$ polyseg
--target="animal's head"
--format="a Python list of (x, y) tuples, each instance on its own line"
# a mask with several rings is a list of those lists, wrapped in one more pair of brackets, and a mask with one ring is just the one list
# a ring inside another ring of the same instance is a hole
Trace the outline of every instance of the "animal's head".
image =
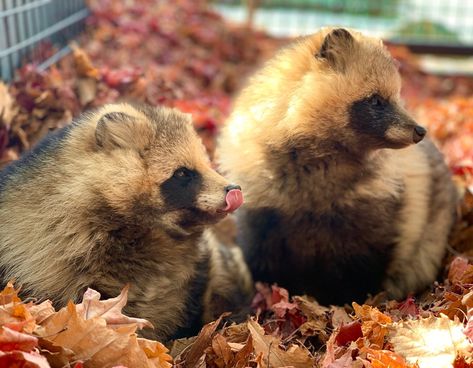
[(379, 39), (368, 37), (354, 31), (339, 28), (325, 30), (301, 40), (281, 53), (275, 64), (279, 72), (291, 74), (283, 77), (286, 81), (286, 91), (281, 91), (287, 104), (285, 120), (294, 134), (300, 133), (304, 137), (310, 137), (312, 132), (328, 142), (333, 143), (333, 147), (343, 147), (354, 153), (381, 148), (400, 148), (420, 142), (426, 134), (426, 130), (415, 122), (404, 109), (400, 96), (401, 81), (397, 66), (395, 61)]
[(226, 214), (235, 210), (242, 204), (242, 196), (239, 186), (230, 183), (213, 169), (201, 141), (194, 130), (189, 116), (174, 109), (123, 105), (107, 105), (96, 114), (92, 148), (94, 159), (93, 175), (100, 177), (94, 190), (99, 192), (105, 206), (125, 222), (133, 221), (153, 227), (157, 226), (176, 236), (186, 236), (199, 231), (206, 225), (222, 219)]

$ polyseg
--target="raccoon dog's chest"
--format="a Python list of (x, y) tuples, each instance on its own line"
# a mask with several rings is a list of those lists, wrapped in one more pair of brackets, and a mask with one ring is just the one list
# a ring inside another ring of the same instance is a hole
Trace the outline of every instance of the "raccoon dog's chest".
[(240, 216), (241, 244), (252, 244), (253, 246), (244, 248), (245, 255), (256, 280), (275, 282), (297, 294), (307, 293), (316, 297), (323, 304), (339, 304), (349, 300), (363, 301), (367, 294), (379, 291), (392, 255), (398, 236), (394, 220), (400, 208), (399, 201), (385, 199), (381, 200), (366, 200), (359, 199), (352, 206), (336, 208), (327, 213), (301, 212), (291, 216), (285, 215), (277, 210), (269, 208), (250, 210)]

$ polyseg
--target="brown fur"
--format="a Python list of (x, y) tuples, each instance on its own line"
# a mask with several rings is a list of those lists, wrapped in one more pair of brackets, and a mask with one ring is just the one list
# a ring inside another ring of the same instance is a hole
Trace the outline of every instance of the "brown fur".
[[(152, 336), (165, 339), (177, 334), (179, 328), (189, 328), (189, 315), (201, 322), (200, 314), (213, 315), (208, 294), (222, 294), (226, 297), (237, 294), (246, 295), (251, 285), (244, 263), (217, 270), (222, 279), (214, 280), (215, 269), (219, 265), (218, 243), (208, 241), (212, 237), (208, 226), (225, 216), (218, 210), (225, 207), (225, 187), (230, 183), (213, 170), (188, 116), (171, 109), (119, 104), (107, 105), (96, 111), (85, 114), (57, 137), (51, 137), (30, 154), (0, 174), (0, 260), (4, 281), (14, 277), (25, 293), (40, 298), (50, 298), (62, 306), (70, 299), (76, 300), (87, 287), (94, 287), (105, 296), (115, 296), (126, 283), (131, 283), (127, 312), (149, 320), (157, 327)], [(198, 172), (200, 183), (191, 204), (171, 206), (164, 198), (163, 185), (182, 166)], [(231, 303), (238, 303), (230, 297)]]
[[(418, 291), (434, 280), (444, 252), (454, 213), (455, 195), (450, 176), (441, 156), (429, 140), (413, 145), (414, 128), (421, 130), (404, 109), (400, 97), (401, 79), (392, 58), (380, 40), (353, 31), (325, 29), (313, 35), (302, 38), (281, 51), (250, 79), (249, 83), (237, 99), (232, 113), (222, 133), (218, 152), (221, 168), (230, 179), (239, 182), (245, 193), (245, 210), (239, 213), (242, 244), (255, 277), (291, 288), (293, 292), (310, 292), (326, 303), (343, 303), (355, 298), (363, 300), (367, 293), (387, 289), (392, 296), (400, 298), (412, 291)], [(379, 119), (385, 124), (377, 131), (376, 123), (355, 106), (367, 106), (368, 112), (376, 103), (375, 94), (391, 109), (390, 113), (379, 113)]]

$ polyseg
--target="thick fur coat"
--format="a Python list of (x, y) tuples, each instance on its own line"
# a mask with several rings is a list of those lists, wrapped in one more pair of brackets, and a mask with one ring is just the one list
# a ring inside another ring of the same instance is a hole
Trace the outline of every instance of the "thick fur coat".
[(189, 116), (172, 109), (116, 104), (83, 115), (71, 125), (49, 136), (34, 149), (0, 173), (0, 264), (3, 282), (13, 279), (21, 286), (24, 294), (39, 298), (50, 298), (60, 307), (70, 299), (77, 300), (88, 286), (95, 288), (105, 297), (117, 295), (126, 283), (130, 284), (127, 313), (151, 320), (156, 330), (143, 333), (148, 336), (163, 339), (194, 333), (203, 320), (214, 318), (214, 309), (234, 308), (247, 297), (251, 289), (250, 277), (237, 247), (230, 248), (222, 247), (208, 227), (224, 217), (228, 190), (237, 188), (213, 170), (200, 140), (194, 131)]
[(446, 248), (448, 234), (454, 219), (456, 193), (442, 156), (429, 139), (423, 139), (426, 131), (413, 120), (406, 111), (400, 98), (401, 79), (395, 62), (380, 40), (344, 29), (325, 29), (315, 34), (302, 38), (282, 50), (252, 77), (237, 99), (232, 113), (223, 131), (218, 152), (221, 169), (226, 176), (240, 184), (245, 192), (245, 209), (239, 213), (240, 241), (255, 280), (277, 282), (294, 293), (310, 293), (326, 304), (340, 304), (354, 300), (363, 301), (369, 293), (387, 290), (391, 297), (400, 298), (425, 287), (435, 279)]

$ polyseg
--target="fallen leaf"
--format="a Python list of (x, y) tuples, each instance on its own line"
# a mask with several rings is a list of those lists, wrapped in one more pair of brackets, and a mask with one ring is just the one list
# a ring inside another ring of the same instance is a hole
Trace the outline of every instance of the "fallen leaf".
[(20, 332), (10, 329), (4, 326), (2, 328), (0, 325), (0, 351), (8, 351), (19, 350), (23, 351), (28, 352), (32, 351), (38, 344), (38, 340), (36, 337)]
[(459, 283), (464, 284), (468, 284), (473, 283), (473, 265), (469, 264), (468, 260), (462, 257), (457, 257), (451, 262), (449, 270), (448, 278), (452, 283), (457, 284)]
[(217, 361), (214, 363), (219, 367), (227, 367), (232, 360), (233, 356), (231, 349), (227, 342), (223, 336), (217, 333), (213, 338), (211, 344), (213, 351), (217, 357)]
[(192, 367), (197, 366), (202, 357), (206, 348), (211, 345), (213, 335), (224, 317), (228, 316), (230, 314), (226, 313), (219, 317), (216, 321), (206, 324), (202, 329), (198, 335), (195, 341), (192, 345), (188, 352), (182, 357), (185, 362), (186, 367)]
[(253, 319), (248, 320), (248, 328), (253, 339), (256, 354), (262, 354), (262, 358), (265, 366), (270, 367), (284, 367), (305, 368), (310, 367), (315, 363), (307, 350), (297, 345), (293, 345), (286, 351), (279, 347), (280, 339), (276, 337), (267, 335), (264, 334), (264, 329)]
[(346, 325), (342, 325), (339, 330), (336, 336), (336, 340), (337, 344), (341, 346), (346, 345), (351, 342), (356, 341), (358, 338), (363, 337), (362, 324), (358, 321), (354, 321)]
[(94, 67), (87, 53), (76, 44), (74, 42), (70, 45), (73, 51), (73, 56), (77, 72), (80, 77), (98, 78), (100, 74), (98, 69)]
[(104, 300), (100, 300), (100, 293), (92, 289), (88, 288), (83, 296), (82, 302), (76, 306), (77, 313), (85, 319), (92, 319), (96, 317), (100, 317), (105, 319), (108, 326), (115, 328), (124, 325), (135, 324), (140, 329), (147, 327), (153, 328), (153, 325), (148, 321), (144, 319), (129, 317), (122, 314), (122, 310), (125, 306), (127, 302), (127, 296), (129, 287), (127, 284), (117, 297)]
[(42, 356), (35, 352), (31, 352), (15, 351), (6, 352), (0, 351), (0, 367), (11, 368), (17, 368), (51, 368), (46, 358)]
[(366, 351), (368, 359), (370, 360), (373, 368), (414, 368), (418, 367), (416, 363), (413, 364), (415, 365), (407, 364), (402, 356), (391, 351), (387, 350), (375, 350), (367, 348), (363, 350)]
[(376, 308), (366, 305), (361, 306), (354, 302), (353, 306), (356, 316), (361, 319), (362, 323), (362, 329), (363, 335), (371, 344), (374, 349), (374, 347), (381, 349), (384, 345), (384, 339), (388, 332), (388, 327), (392, 322), (390, 317), (382, 313)]
[(253, 340), (251, 336), (248, 336), (248, 338), (246, 342), (243, 346), (235, 355), (232, 362), (231, 366), (234, 368), (243, 368), (248, 366), (248, 363), (253, 352), (254, 347), (253, 344)]

